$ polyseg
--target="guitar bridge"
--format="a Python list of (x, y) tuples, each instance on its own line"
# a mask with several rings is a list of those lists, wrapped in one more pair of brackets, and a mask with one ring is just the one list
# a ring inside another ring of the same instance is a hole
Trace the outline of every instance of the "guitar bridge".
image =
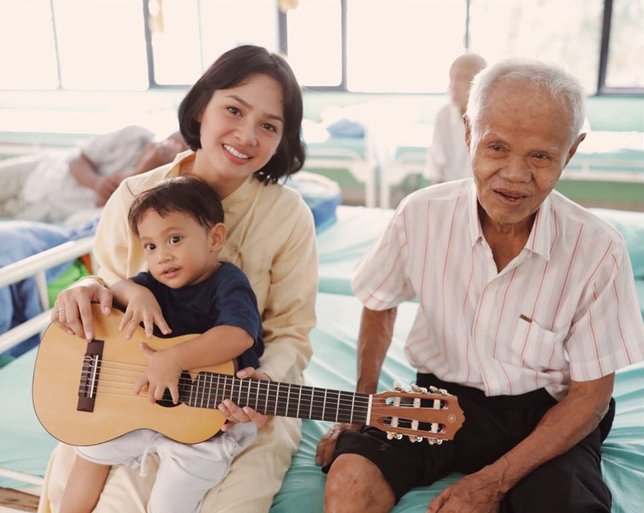
[(77, 411), (93, 412), (95, 403), (96, 394), (100, 372), (104, 343), (104, 341), (95, 339), (88, 343), (86, 351), (83, 358), (83, 363), (79, 385), (78, 396)]

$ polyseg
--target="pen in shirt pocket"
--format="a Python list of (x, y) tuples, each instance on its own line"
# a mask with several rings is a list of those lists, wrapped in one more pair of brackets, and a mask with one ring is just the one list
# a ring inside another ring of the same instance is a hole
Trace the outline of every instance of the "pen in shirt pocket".
[(519, 318), (529, 323), (533, 322), (531, 321), (533, 320), (529, 317), (523, 314), (520, 314)]

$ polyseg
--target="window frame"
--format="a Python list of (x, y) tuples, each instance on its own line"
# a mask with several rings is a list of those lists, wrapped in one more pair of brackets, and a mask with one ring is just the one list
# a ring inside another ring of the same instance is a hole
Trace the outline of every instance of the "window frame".
[[(596, 89), (592, 96), (644, 96), (644, 87), (609, 87), (606, 83), (610, 55), (611, 25), (614, 4), (614, 0), (604, 0), (603, 4), (600, 43), (598, 50), (599, 54)], [(348, 80), (347, 57), (347, 5), (349, 0), (340, 0), (341, 45), (340, 84), (332, 86), (302, 85), (308, 91), (335, 92), (350, 92), (347, 87)], [(156, 82), (154, 55), (152, 44), (152, 35), (148, 22), (150, 13), (148, 4), (148, 0), (141, 0), (141, 6), (143, 10), (145, 49), (147, 65), (148, 90), (172, 90), (183, 89), (191, 84), (161, 84)], [(288, 55), (289, 42), (287, 24), (287, 13), (278, 6), (280, 2), (276, 1), (275, 5), (278, 28), (278, 52)], [(52, 0), (49, 0), (54, 38), (54, 50), (58, 80), (58, 87), (54, 90), (67, 90), (62, 86), (61, 73), (61, 64), (56, 34), (58, 30)], [(463, 51), (467, 51), (470, 45), (471, 0), (463, 0), (465, 4), (465, 20), (463, 20)], [(392, 92), (387, 94), (417, 94), (417, 93)]]
[(608, 69), (611, 30), (612, 24), (613, 4), (613, 0), (604, 0), (601, 40), (598, 69), (597, 88), (595, 96), (644, 96), (644, 87), (611, 87), (606, 85), (606, 81)]

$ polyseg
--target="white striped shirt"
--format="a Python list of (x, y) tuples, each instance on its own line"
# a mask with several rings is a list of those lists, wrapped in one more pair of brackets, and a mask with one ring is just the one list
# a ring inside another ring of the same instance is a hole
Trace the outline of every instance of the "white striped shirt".
[(502, 271), (498, 271), (478, 220), (476, 192), (471, 178), (416, 191), (401, 203), (385, 232), (356, 268), (352, 282), (354, 293), (371, 310), (385, 310), (408, 300), (419, 299), (419, 309), (404, 348), (410, 362), (418, 371), (435, 373), (441, 379), (482, 389), (487, 395), (515, 395), (544, 387), (556, 398), (563, 397), (570, 380), (583, 381), (597, 379), (644, 358), (644, 326), (637, 301), (632, 270), (624, 241), (616, 230), (585, 209), (553, 191), (540, 207), (525, 247)]

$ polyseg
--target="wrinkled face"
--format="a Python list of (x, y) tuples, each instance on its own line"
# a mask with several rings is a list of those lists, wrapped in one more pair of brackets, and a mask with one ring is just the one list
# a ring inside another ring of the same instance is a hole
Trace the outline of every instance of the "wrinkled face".
[(215, 181), (225, 189), (218, 191), (223, 196), (235, 189), (251, 175), (266, 165), (277, 149), (281, 140), (284, 128), (283, 96), (280, 84), (266, 75), (254, 75), (242, 84), (230, 89), (216, 90), (200, 117), (201, 127), (200, 134), (201, 148), (197, 153), (193, 172), (211, 183)]
[(502, 80), (492, 86), (485, 109), (481, 111), (478, 122), (472, 127), (467, 120), (466, 133), (472, 156), (472, 165), (479, 203), (483, 211), (482, 224), (490, 221), (498, 226), (531, 224), (532, 216), (554, 187), (563, 169), (574, 153), (583, 135), (573, 140), (570, 133), (570, 110), (564, 102), (554, 98), (544, 91), (533, 88), (529, 82)]
[(172, 212), (163, 218), (155, 210), (147, 210), (138, 225), (139, 236), (143, 246), (149, 270), (158, 281), (173, 289), (197, 283), (208, 277), (218, 265), (217, 255), (223, 241), (219, 241), (213, 233), (213, 229), (209, 230), (195, 221), (192, 217), (180, 212)]

